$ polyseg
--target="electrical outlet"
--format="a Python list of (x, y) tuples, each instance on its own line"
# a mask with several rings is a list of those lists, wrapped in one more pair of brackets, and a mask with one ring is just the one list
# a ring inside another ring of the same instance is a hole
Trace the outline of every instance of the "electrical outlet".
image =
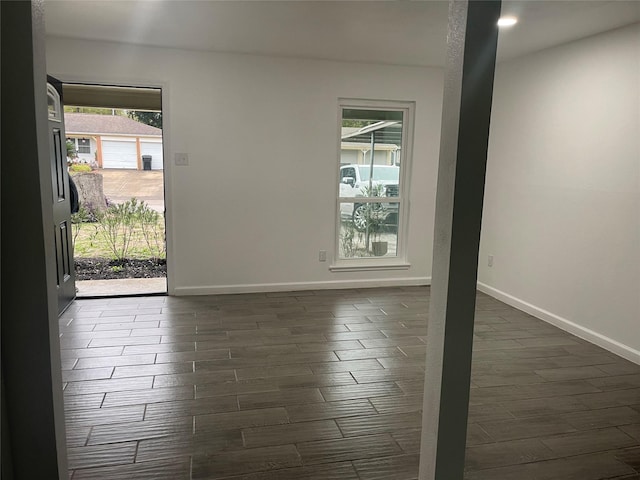
[(494, 256), (492, 255), (488, 255), (488, 266), (491, 267), (493, 266), (494, 260)]
[(175, 153), (174, 160), (175, 165), (180, 166), (185, 166), (189, 165), (189, 161), (188, 154), (186, 153)]
[(319, 253), (319, 261), (321, 262), (325, 262), (327, 259), (327, 252), (323, 250), (320, 250)]

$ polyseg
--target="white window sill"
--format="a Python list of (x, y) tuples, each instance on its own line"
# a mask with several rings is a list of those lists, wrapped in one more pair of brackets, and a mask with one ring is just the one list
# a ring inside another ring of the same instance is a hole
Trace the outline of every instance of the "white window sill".
[(342, 263), (330, 266), (329, 270), (333, 272), (343, 272), (366, 271), (402, 270), (408, 270), (412, 265), (408, 263), (380, 263), (376, 264), (368, 263), (352, 263)]

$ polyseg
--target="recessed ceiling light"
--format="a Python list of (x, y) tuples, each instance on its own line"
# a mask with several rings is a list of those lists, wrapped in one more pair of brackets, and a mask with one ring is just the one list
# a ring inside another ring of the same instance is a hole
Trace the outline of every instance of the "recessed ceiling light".
[(519, 20), (515, 17), (501, 17), (498, 21), (498, 26), (503, 27), (509, 27), (515, 25), (518, 21)]

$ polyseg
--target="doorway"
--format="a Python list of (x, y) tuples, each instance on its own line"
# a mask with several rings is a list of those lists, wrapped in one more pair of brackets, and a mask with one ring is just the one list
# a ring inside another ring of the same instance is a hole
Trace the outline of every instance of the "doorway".
[(162, 104), (161, 88), (112, 86), (64, 83), (64, 117), (66, 133), (67, 162), (70, 176), (78, 190), (80, 202), (79, 210), (71, 216), (77, 293), (78, 298), (108, 297), (141, 294), (166, 294), (166, 239)]

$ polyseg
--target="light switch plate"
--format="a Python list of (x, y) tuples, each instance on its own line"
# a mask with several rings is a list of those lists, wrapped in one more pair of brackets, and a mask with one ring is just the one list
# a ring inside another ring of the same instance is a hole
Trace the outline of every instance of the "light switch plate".
[(189, 165), (188, 153), (175, 153), (175, 165), (180, 166), (185, 166)]

